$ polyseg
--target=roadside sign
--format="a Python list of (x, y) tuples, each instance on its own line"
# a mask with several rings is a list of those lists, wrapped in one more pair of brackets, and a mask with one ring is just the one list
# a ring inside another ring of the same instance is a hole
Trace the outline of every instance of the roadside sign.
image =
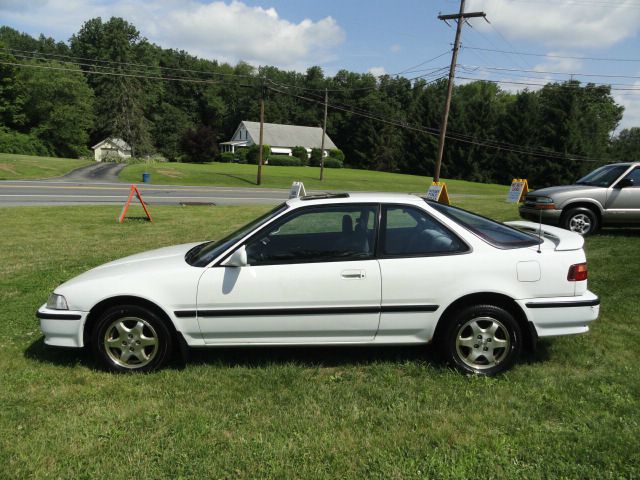
[(513, 179), (507, 198), (507, 203), (518, 203), (523, 201), (525, 196), (529, 192), (528, 183), (526, 179)]
[(152, 222), (152, 219), (148, 210), (146, 204), (143, 200), (141, 194), (136, 185), (132, 184), (130, 190), (128, 198), (124, 206), (118, 219), (118, 223), (122, 223), (124, 219), (134, 194), (135, 194), (141, 204), (148, 219), (148, 220)]
[(306, 192), (303, 183), (298, 181), (294, 181), (291, 187), (288, 199), (295, 198), (306, 195)]
[(427, 192), (426, 199), (439, 202), (441, 203), (450, 204), (450, 201), (447, 190), (445, 182), (433, 182), (429, 188)]

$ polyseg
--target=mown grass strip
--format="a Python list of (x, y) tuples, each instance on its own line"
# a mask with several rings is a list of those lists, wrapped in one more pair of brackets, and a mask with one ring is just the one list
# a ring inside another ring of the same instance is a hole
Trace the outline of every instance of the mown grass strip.
[(10, 180), (33, 179), (57, 177), (65, 174), (75, 169), (93, 163), (89, 160), (46, 157), (31, 156), (23, 155), (0, 153), (0, 180)]

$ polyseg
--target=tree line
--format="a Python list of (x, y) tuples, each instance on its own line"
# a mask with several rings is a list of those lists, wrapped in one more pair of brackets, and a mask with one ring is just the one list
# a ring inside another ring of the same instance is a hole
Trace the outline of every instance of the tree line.
[[(242, 120), (258, 120), (260, 94), (265, 93), (266, 122), (318, 126), (322, 123), (324, 93), (327, 88), (329, 99), (328, 133), (344, 154), (346, 165), (356, 168), (433, 175), (446, 86), (446, 80), (407, 79), (401, 76), (380, 76), (343, 70), (327, 77), (319, 66), (311, 67), (304, 73), (269, 67), (255, 68), (243, 62), (233, 65), (199, 58), (179, 50), (161, 48), (142, 37), (133, 24), (115, 16), (107, 21), (97, 18), (89, 20), (65, 43), (40, 35), (39, 39), (7, 27), (0, 27), (0, 152), (76, 157), (90, 154), (89, 147), (109, 136), (121, 137), (132, 146), (135, 156), (160, 155), (171, 161), (216, 160), (218, 142), (228, 140)], [(513, 177), (526, 177), (534, 187), (573, 180), (606, 161), (638, 160), (640, 150), (640, 128), (630, 128), (613, 137), (624, 109), (613, 100), (610, 87), (571, 81), (548, 84), (536, 91), (508, 92), (488, 81), (474, 81), (454, 88), (441, 176), (484, 182), (509, 183)]]

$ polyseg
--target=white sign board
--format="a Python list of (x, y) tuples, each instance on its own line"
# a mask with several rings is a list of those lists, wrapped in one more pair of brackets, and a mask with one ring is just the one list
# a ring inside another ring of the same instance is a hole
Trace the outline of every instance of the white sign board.
[(302, 182), (297, 182), (297, 181), (292, 184), (289, 194), (289, 199), (294, 198), (307, 195), (304, 186)]
[(442, 190), (442, 185), (431, 185), (428, 190), (427, 193), (426, 198), (427, 200), (438, 201), (440, 195)]
[(526, 182), (524, 180), (520, 181), (514, 180), (511, 185), (508, 195), (507, 200), (508, 203), (517, 203), (519, 202), (524, 190)]

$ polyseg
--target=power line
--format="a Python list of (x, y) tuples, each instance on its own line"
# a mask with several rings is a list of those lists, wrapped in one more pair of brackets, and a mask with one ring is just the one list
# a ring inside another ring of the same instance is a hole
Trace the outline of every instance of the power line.
[(200, 70), (180, 68), (129, 62), (123, 62), (85, 57), (30, 51), (5, 47), (1, 49), (15, 56), (12, 52), (16, 52), (22, 56), (29, 55), (35, 59), (50, 60), (49, 57), (56, 58), (66, 58), (72, 60), (79, 60), (83, 62), (95, 62), (90, 64), (75, 62), (65, 62), (68, 63), (78, 63), (79, 65), (99, 67), (100, 68), (107, 68), (100, 65), (95, 65), (95, 63), (100, 63), (118, 66), (128, 66), (148, 68), (158, 68), (166, 70), (194, 73), (205, 75), (232, 76), (234, 77), (255, 78), (251, 75), (205, 71)]
[[(152, 75), (132, 74), (121, 72), (93, 71), (84, 71), (70, 68), (58, 67), (47, 65), (39, 65), (0, 61), (0, 64), (4, 65), (8, 65), (26, 68), (32, 68), (59, 71), (64, 71), (82, 74), (128, 77), (155, 80), (159, 80), (176, 81), (190, 83), (213, 84), (220, 84), (235, 85), (223, 80), (217, 80), (199, 79), (183, 77), (172, 77)], [(252, 87), (255, 85), (248, 85), (236, 84), (245, 87)]]
[(601, 57), (571, 56), (566, 55), (548, 54), (537, 53), (516, 51), (512, 51), (486, 48), (463, 45), (462, 49), (485, 51), (499, 53), (510, 53), (528, 56), (551, 58), (565, 59), (584, 60), (597, 61), (620, 62), (640, 62), (640, 59)]
[(538, 74), (559, 75), (604, 78), (619, 78), (640, 79), (640, 76), (636, 75), (603, 74), (568, 72), (559, 72), (530, 69), (517, 69), (501, 67), (479, 66), (466, 65), (458, 64), (461, 68), (475, 70), (479, 69), (484, 70), (511, 72), (534, 73)]
[[(492, 83), (501, 84), (508, 84), (528, 86), (533, 86), (552, 87), (555, 85), (550, 82), (544, 83), (526, 82), (522, 82), (507, 80), (506, 79), (500, 80), (482, 78), (474, 77), (467, 77), (459, 76), (460, 79), (470, 80), (477, 81), (484, 81)], [(640, 91), (640, 87), (632, 88), (634, 87), (625, 88), (611, 87), (610, 90), (613, 91)], [(573, 86), (569, 83), (565, 83), (558, 85), (561, 87), (578, 88), (585, 88), (581, 85), (577, 85)], [(596, 85), (599, 86), (611, 86), (608, 84)]]

